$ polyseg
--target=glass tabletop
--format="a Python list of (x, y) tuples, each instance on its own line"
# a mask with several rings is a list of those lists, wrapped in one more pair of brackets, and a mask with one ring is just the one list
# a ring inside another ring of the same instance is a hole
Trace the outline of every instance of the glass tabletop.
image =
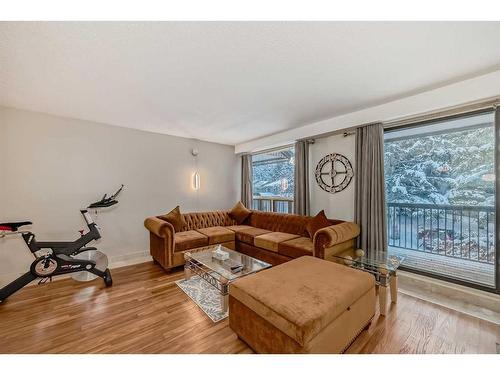
[(404, 257), (390, 254), (386, 252), (378, 252), (372, 251), (367, 253), (359, 248), (356, 252), (356, 257), (354, 258), (347, 256), (334, 255), (334, 257), (344, 260), (344, 264), (351, 265), (358, 267), (369, 267), (373, 269), (385, 269), (390, 272), (395, 272), (404, 261)]
[[(226, 279), (231, 281), (246, 275), (251, 274), (270, 267), (272, 266), (267, 263), (225, 247), (216, 245), (197, 252), (189, 252), (185, 253), (186, 260), (193, 260), (197, 262)], [(213, 253), (217, 248), (229, 254), (229, 258), (225, 260), (220, 260), (213, 257)], [(237, 268), (234, 270), (230, 269), (233, 267)]]

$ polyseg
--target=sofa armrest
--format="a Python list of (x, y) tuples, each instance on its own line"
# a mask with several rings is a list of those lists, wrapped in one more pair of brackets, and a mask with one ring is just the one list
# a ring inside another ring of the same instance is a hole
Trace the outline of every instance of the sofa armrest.
[(170, 270), (173, 266), (173, 261), (175, 246), (175, 230), (172, 224), (156, 217), (149, 217), (144, 221), (144, 225), (150, 232), (150, 253), (154, 261), (158, 263), (166, 270)]
[(175, 230), (172, 224), (164, 220), (162, 220), (156, 217), (150, 217), (144, 220), (144, 226), (152, 233), (161, 238), (173, 237), (175, 233)]
[(314, 249), (314, 256), (324, 259), (325, 257), (325, 249), (345, 242), (356, 238), (360, 233), (360, 227), (356, 223), (350, 222), (342, 222), (342, 223), (329, 226), (321, 229), (316, 232), (313, 239)]

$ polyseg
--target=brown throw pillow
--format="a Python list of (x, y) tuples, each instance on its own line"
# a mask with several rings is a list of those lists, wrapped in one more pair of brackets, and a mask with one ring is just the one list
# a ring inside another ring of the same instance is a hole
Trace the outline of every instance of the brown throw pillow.
[(331, 224), (328, 220), (324, 212), (324, 210), (321, 210), (317, 215), (311, 218), (310, 219), (307, 224), (306, 227), (307, 232), (308, 232), (311, 239), (313, 238), (315, 233), (319, 230), (323, 228), (331, 225)]
[(251, 211), (249, 210), (239, 201), (231, 210), (228, 215), (233, 219), (239, 224), (242, 224), (247, 217), (251, 214)]
[(175, 207), (175, 208), (165, 215), (160, 216), (159, 218), (166, 221), (167, 221), (174, 226), (175, 232), (180, 232), (186, 223), (180, 211), (179, 205)]

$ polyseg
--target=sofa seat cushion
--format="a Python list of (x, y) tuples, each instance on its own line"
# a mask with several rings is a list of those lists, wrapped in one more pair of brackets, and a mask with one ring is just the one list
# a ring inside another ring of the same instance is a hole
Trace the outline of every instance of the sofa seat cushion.
[(239, 301), (304, 347), (313, 338), (357, 301), (368, 293), (374, 293), (375, 283), (374, 277), (369, 273), (310, 256), (304, 256), (246, 277), (237, 280), (231, 284), (230, 295)]
[(310, 238), (306, 237), (299, 237), (279, 243), (278, 248), (278, 253), (292, 258), (296, 258), (307, 255), (313, 255), (313, 249), (314, 247), (313, 242)]
[(215, 226), (213, 227), (204, 228), (200, 229), (196, 229), (196, 231), (208, 237), (208, 245), (215, 244), (233, 241), (235, 240), (235, 233), (232, 231), (221, 226)]
[(182, 251), (199, 247), (206, 246), (209, 244), (208, 237), (194, 230), (186, 231), (175, 233), (174, 238), (175, 248), (175, 252)]
[(270, 231), (268, 230), (263, 229), (254, 227), (248, 227), (250, 228), (240, 229), (236, 231), (236, 239), (241, 242), (248, 243), (246, 244), (254, 245), (254, 239), (255, 237), (263, 234), (270, 233)]
[(230, 226), (226, 226), (225, 228), (237, 233), (237, 232), (242, 231), (244, 230), (253, 228), (252, 226), (246, 225), (234, 225)]
[(282, 242), (300, 237), (297, 235), (288, 233), (280, 232), (271, 232), (265, 234), (259, 235), (254, 238), (254, 246), (258, 247), (274, 252), (278, 252), (278, 245)]

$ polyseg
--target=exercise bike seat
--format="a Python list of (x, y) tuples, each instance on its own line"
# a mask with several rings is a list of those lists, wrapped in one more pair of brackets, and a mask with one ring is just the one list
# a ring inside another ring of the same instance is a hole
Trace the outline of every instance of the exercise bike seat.
[(0, 223), (0, 231), (9, 231), (13, 232), (17, 231), (20, 227), (33, 224), (29, 221), (23, 221), (21, 222), (12, 222)]

